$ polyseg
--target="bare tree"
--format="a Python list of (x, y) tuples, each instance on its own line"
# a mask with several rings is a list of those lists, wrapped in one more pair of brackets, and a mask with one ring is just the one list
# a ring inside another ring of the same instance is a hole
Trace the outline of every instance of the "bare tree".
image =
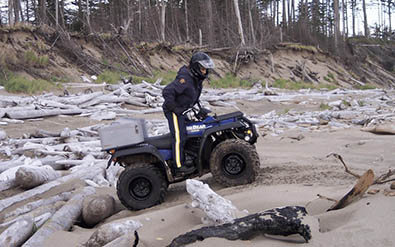
[(87, 10), (86, 15), (87, 27), (88, 33), (91, 33), (92, 30), (90, 20), (90, 11), (89, 0), (86, 0), (86, 12)]
[(189, 32), (188, 14), (188, 7), (187, 0), (184, 0), (184, 6), (185, 16), (185, 20), (186, 36), (186, 40), (189, 42), (190, 41)]
[(351, 4), (352, 18), (352, 26), (353, 36), (355, 36), (356, 35), (355, 28), (356, 11), (356, 1), (358, 0), (351, 0)]
[(11, 26), (14, 22), (13, 14), (14, 12), (14, 1), (12, 0), (8, 0), (8, 21)]
[(161, 41), (165, 42), (165, 36), (166, 18), (166, 4), (164, 0), (161, 0), (158, 6), (160, 14), (160, 37)]
[(245, 46), (244, 32), (243, 29), (240, 13), (238, 0), (233, 0), (234, 4), (235, 11), (236, 17), (238, 24), (238, 30), (241, 42), (241, 46)]
[(339, 44), (340, 28), (340, 21), (339, 4), (339, 0), (334, 0), (334, 27), (335, 25), (334, 35), (335, 51), (337, 51), (336, 47), (337, 48)]
[(366, 0), (362, 0), (363, 15), (364, 17), (363, 21), (364, 25), (364, 34), (367, 38), (369, 36), (369, 32), (367, 20), (366, 5)]
[(250, 26), (250, 30), (252, 41), (253, 46), (255, 47), (256, 43), (256, 39), (255, 34), (254, 24), (252, 16), (253, 7), (251, 5), (251, 0), (248, 0), (248, 11)]

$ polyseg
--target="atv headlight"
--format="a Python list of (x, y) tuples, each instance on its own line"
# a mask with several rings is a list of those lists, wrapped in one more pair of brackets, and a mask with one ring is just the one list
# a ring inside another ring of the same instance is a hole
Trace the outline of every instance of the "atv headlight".
[(251, 138), (249, 135), (246, 135), (244, 138), (244, 140), (248, 142)]

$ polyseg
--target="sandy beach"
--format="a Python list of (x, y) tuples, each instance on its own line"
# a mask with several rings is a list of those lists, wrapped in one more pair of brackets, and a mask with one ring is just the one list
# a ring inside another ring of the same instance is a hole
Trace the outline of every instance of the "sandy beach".
[[(229, 200), (239, 209), (254, 213), (277, 207), (294, 205), (305, 206), (309, 214), (306, 219), (312, 231), (312, 240), (305, 244), (300, 236), (291, 236), (287, 238), (259, 235), (248, 241), (233, 241), (217, 238), (211, 238), (189, 245), (202, 247), (217, 246), (292, 246), (308, 246), (394, 246), (395, 240), (393, 233), (395, 229), (395, 198), (383, 195), (384, 190), (389, 190), (389, 184), (371, 186), (371, 189), (380, 189), (375, 195), (365, 194), (362, 199), (341, 210), (326, 212), (333, 202), (318, 198), (317, 193), (338, 200), (349, 191), (356, 182), (356, 178), (346, 173), (338, 160), (325, 156), (332, 152), (340, 153), (351, 170), (360, 174), (369, 169), (373, 169), (376, 175), (384, 173), (395, 165), (394, 147), (394, 136), (386, 135), (377, 135), (361, 131), (357, 128), (343, 130), (309, 133), (290, 131), (277, 136), (266, 136), (260, 139), (257, 146), (261, 161), (261, 172), (257, 181), (251, 185), (225, 188), (215, 182), (209, 174), (200, 179), (209, 185), (215, 192)], [(204, 215), (202, 211), (191, 207), (191, 199), (185, 188), (185, 182), (170, 186), (168, 196), (163, 204), (147, 209), (135, 212), (124, 210), (104, 221), (133, 219), (141, 222), (144, 226), (139, 230), (140, 242), (138, 246), (166, 246), (177, 236), (192, 230), (205, 226), (200, 220)], [(45, 243), (47, 247), (56, 245), (60, 247), (77, 246), (86, 241), (95, 230), (75, 227), (71, 232), (57, 232)], [(302, 134), (306, 137), (299, 141), (292, 139), (297, 134)], [(116, 197), (115, 189), (106, 191)]]
[[(388, 194), (390, 183), (370, 186), (369, 190), (375, 189), (380, 190), (375, 194), (365, 193), (361, 199), (342, 209), (326, 212), (334, 202), (319, 198), (317, 194), (338, 200), (351, 190), (358, 180), (346, 172), (339, 160), (328, 154), (336, 153), (342, 156), (349, 169), (361, 175), (371, 168), (376, 177), (385, 173), (390, 169), (395, 169), (395, 135), (377, 134), (360, 130), (361, 126), (349, 124), (340, 127), (327, 125), (293, 128), (272, 128), (270, 132), (265, 126), (258, 128), (260, 136), (256, 145), (261, 164), (258, 176), (253, 184), (226, 188), (215, 181), (210, 174), (197, 179), (205, 183), (219, 195), (231, 201), (239, 210), (251, 214), (278, 207), (289, 206), (304, 206), (309, 214), (303, 220), (311, 227), (312, 239), (306, 244), (300, 236), (279, 237), (260, 234), (249, 240), (231, 241), (219, 238), (210, 238), (187, 245), (204, 247), (215, 246), (352, 246), (376, 246), (391, 247), (395, 245), (395, 197)], [(139, 242), (137, 246), (154, 247), (168, 246), (177, 236), (205, 226), (201, 219), (205, 215), (200, 209), (191, 207), (191, 196), (187, 193), (185, 181), (169, 185), (168, 193), (163, 203), (154, 207), (138, 211), (131, 211), (122, 206), (117, 197), (115, 187), (96, 188), (96, 194), (110, 194), (115, 200), (117, 212), (94, 227), (88, 228), (76, 222), (69, 231), (57, 231), (45, 240), (45, 247), (73, 247), (82, 246), (101, 225), (112, 222), (130, 220), (139, 221), (143, 226), (138, 230)], [(272, 111), (285, 112), (291, 109), (298, 111), (319, 111), (319, 102), (286, 104), (262, 100), (258, 102), (238, 101), (236, 106), (248, 116), (266, 114)], [(22, 125), (24, 133), (33, 132), (39, 128), (51, 131), (59, 131), (66, 127), (77, 128), (100, 123), (85, 117), (77, 116), (59, 116), (44, 119), (40, 121), (27, 121)], [(73, 181), (41, 194), (38, 198), (47, 198), (67, 189), (75, 188), (82, 185), (84, 181)], [(17, 138), (21, 136), (20, 125), (11, 124), (3, 127), (9, 137)], [(0, 198), (4, 199), (22, 192), (20, 187), (0, 192)], [(220, 114), (235, 111), (233, 107), (213, 107), (212, 110)], [(164, 120), (163, 113), (136, 116), (148, 119)], [(7, 208), (2, 214), (21, 206), (28, 201), (24, 201)]]

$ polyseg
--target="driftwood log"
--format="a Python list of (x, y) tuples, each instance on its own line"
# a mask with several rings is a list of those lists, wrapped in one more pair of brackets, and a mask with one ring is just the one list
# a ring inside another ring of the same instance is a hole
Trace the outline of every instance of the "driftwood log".
[(68, 230), (73, 224), (80, 215), (82, 210), (82, 204), (84, 197), (95, 193), (95, 189), (91, 187), (85, 187), (82, 191), (74, 196), (61, 208), (53, 215), (51, 219), (42, 226), (22, 247), (32, 247), (43, 246), (44, 241), (52, 234), (57, 231), (62, 230)]
[(70, 199), (72, 194), (71, 192), (63, 192), (63, 193), (53, 196), (49, 198), (37, 200), (26, 204), (6, 214), (5, 214), (4, 218), (6, 218), (15, 217), (29, 212), (43, 206), (54, 204), (59, 201), (66, 201)]
[(186, 182), (186, 186), (187, 192), (191, 195), (192, 199), (192, 207), (199, 208), (207, 215), (209, 222), (203, 219), (203, 223), (213, 223), (215, 224), (232, 223), (236, 217), (238, 210), (232, 203), (232, 202), (220, 196), (210, 189), (208, 185), (194, 179), (188, 179)]
[(95, 196), (90, 196), (85, 198), (83, 202), (82, 211), (82, 218), (86, 225), (90, 227), (91, 227), (102, 221), (104, 219), (110, 216), (114, 213), (115, 207), (115, 201), (113, 197), (109, 195), (97, 195)]
[(59, 201), (53, 204), (43, 206), (31, 211), (31, 212), (15, 217), (7, 218), (5, 223), (0, 224), (0, 229), (2, 229), (8, 227), (12, 224), (18, 221), (27, 217), (31, 217), (33, 218), (36, 225), (37, 226), (36, 222), (38, 221), (42, 221), (43, 215), (45, 215), (49, 214), (50, 217), (66, 203), (63, 201)]
[(15, 182), (20, 186), (25, 189), (29, 189), (45, 183), (52, 180), (59, 178), (62, 174), (58, 171), (56, 171), (50, 166), (42, 166), (40, 167), (22, 167), (18, 169), (15, 175)]
[(18, 247), (22, 245), (33, 233), (34, 227), (34, 222), (32, 217), (26, 217), (23, 219), (19, 220), (13, 224), (0, 234), (0, 246), (14, 247)]
[(384, 125), (379, 125), (371, 127), (365, 127), (360, 130), (362, 131), (369, 132), (377, 134), (384, 134), (395, 135), (395, 124), (382, 124)]
[(317, 196), (320, 198), (335, 202), (327, 211), (335, 210), (343, 208), (361, 198), (371, 185), (378, 184), (383, 184), (389, 182), (395, 181), (395, 178), (391, 178), (391, 176), (395, 175), (395, 170), (389, 170), (388, 172), (381, 175), (375, 178), (374, 172), (370, 169), (363, 174), (362, 176), (355, 173), (350, 170), (344, 161), (341, 155), (334, 153), (332, 153), (326, 156), (328, 157), (333, 156), (339, 160), (343, 165), (345, 169), (345, 172), (359, 179), (358, 180), (355, 186), (345, 195), (339, 200), (337, 200), (318, 194)]
[(0, 201), (0, 212), (12, 205), (18, 202), (22, 201), (40, 194), (45, 192), (64, 183), (73, 179), (90, 179), (95, 177), (101, 174), (104, 174), (104, 168), (99, 166), (95, 167), (89, 167), (81, 169), (77, 171), (66, 176), (61, 177), (57, 179), (41, 185), (37, 187), (21, 193), (15, 195), (4, 199)]
[(370, 169), (362, 176), (361, 176), (355, 186), (344, 196), (337, 202), (328, 209), (327, 211), (335, 210), (343, 208), (347, 206), (353, 202), (361, 198), (371, 185), (373, 184), (374, 180), (374, 175), (373, 171)]
[(266, 234), (288, 236), (294, 234), (299, 234), (307, 243), (311, 238), (311, 231), (309, 225), (303, 224), (302, 220), (307, 214), (305, 207), (295, 206), (286, 206), (288, 207), (277, 208), (235, 219), (234, 223), (228, 223), (216, 226), (209, 226), (198, 229), (179, 236), (173, 240), (169, 246), (174, 247), (184, 246), (197, 241), (202, 241), (207, 238), (214, 237), (224, 238), (230, 240), (249, 240), (259, 234)]
[(95, 231), (84, 245), (86, 247), (99, 247), (103, 246), (120, 237), (124, 235), (134, 234), (134, 232), (138, 230), (142, 225), (139, 221), (129, 220), (124, 221), (115, 222), (102, 225)]

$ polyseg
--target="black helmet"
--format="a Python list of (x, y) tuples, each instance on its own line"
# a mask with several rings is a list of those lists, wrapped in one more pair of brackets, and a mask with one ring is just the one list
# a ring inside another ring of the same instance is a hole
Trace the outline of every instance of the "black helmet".
[[(209, 69), (213, 69), (214, 68), (214, 64), (210, 57), (205, 53), (203, 52), (195, 52), (191, 58), (190, 62), (189, 67), (193, 76), (201, 80), (203, 80), (207, 78), (209, 73)], [(201, 66), (202, 67), (208, 70), (207, 71), (204, 75), (201, 70)]]

